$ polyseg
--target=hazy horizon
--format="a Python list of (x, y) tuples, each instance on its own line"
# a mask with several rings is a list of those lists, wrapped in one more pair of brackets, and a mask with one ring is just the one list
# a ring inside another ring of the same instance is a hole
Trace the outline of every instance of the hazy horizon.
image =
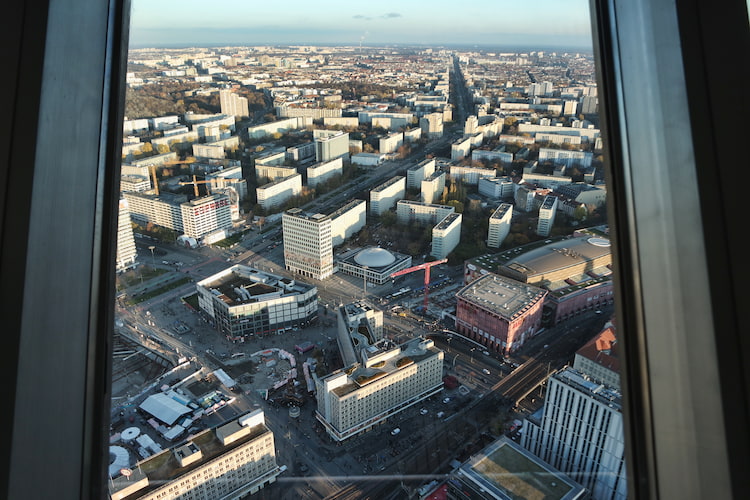
[(157, 2), (133, 0), (131, 16), (130, 43), (131, 48), (171, 48), (199, 46), (310, 45), (397, 45), (450, 46), (462, 45), (526, 47), (548, 47), (553, 50), (590, 50), (592, 46), (591, 25), (587, 0), (477, 0), (466, 5), (443, 0), (408, 2), (385, 0), (373, 5), (361, 5), (332, 1), (311, 8), (309, 2), (298, 0), (286, 0), (281, 13), (275, 4), (267, 2), (257, 3), (232, 0), (216, 0), (209, 4), (195, 0), (161, 0)]

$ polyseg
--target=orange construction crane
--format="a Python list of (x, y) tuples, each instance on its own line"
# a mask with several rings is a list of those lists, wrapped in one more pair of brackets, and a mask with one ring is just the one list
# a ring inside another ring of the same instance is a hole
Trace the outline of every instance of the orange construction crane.
[(393, 278), (423, 269), (425, 271), (424, 276), (424, 294), (423, 315), (427, 315), (429, 285), (430, 281), (430, 271), (431, 267), (441, 264), (446, 263), (448, 259), (439, 260), (428, 262), (392, 273), (389, 277)]
[(152, 164), (148, 166), (152, 177), (153, 187), (154, 191), (157, 196), (159, 195), (159, 188), (155, 165), (153, 164)]
[(199, 197), (198, 184), (210, 184), (218, 188), (223, 188), (227, 179), (221, 178), (215, 178), (208, 180), (196, 181), (196, 175), (193, 175), (193, 181), (185, 182), (179, 182), (179, 185), (188, 185), (192, 184), (194, 187), (194, 192), (196, 197)]

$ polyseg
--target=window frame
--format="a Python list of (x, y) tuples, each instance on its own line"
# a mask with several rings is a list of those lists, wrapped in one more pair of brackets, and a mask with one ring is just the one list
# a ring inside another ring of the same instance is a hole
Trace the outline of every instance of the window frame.
[[(730, 152), (741, 144), (739, 116), (747, 116), (746, 96), (739, 95), (740, 111), (717, 104), (717, 98), (738, 94), (732, 86), (745, 80), (735, 55), (749, 53), (747, 6), (743, 0), (724, 1), (720, 7), (696, 0), (590, 0), (599, 76), (602, 128), (607, 144), (609, 202), (617, 292), (615, 300), (624, 358), (623, 380), (630, 498), (729, 498), (747, 490), (750, 384), (748, 342), (740, 333), (743, 280), (740, 195), (726, 192), (746, 174)], [(129, 0), (108, 0), (104, 2), (18, 0), (5, 7), (2, 25), (4, 67), (13, 70), (0, 99), (0, 307), (6, 362), (0, 365), (11, 422), (0, 430), (3, 498), (100, 498), (107, 487), (109, 413), (110, 343), (114, 320), (114, 271), (119, 170), (129, 23)], [(710, 168), (714, 175), (696, 184), (696, 174)]]

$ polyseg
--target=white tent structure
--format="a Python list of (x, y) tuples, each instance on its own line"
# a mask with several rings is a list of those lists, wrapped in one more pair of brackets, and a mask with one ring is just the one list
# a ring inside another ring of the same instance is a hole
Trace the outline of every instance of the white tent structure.
[(191, 413), (191, 409), (181, 403), (162, 393), (158, 393), (150, 396), (140, 404), (139, 408), (148, 413), (165, 424), (170, 426), (183, 415)]

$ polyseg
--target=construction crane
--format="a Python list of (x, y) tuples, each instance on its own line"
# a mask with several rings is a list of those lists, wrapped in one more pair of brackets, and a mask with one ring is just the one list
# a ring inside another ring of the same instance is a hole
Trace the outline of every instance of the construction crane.
[(152, 178), (153, 184), (153, 188), (157, 196), (159, 195), (159, 191), (158, 180), (156, 172), (156, 169), (154, 164), (149, 165), (149, 167)]
[(224, 178), (215, 178), (207, 180), (197, 181), (196, 179), (196, 175), (193, 175), (193, 181), (183, 182), (179, 182), (179, 185), (188, 185), (192, 184), (194, 187), (194, 192), (196, 197), (200, 196), (199, 195), (198, 184), (210, 184), (217, 188), (221, 188), (225, 187), (226, 179)]
[(426, 317), (428, 304), (428, 297), (430, 278), (430, 273), (431, 267), (441, 264), (446, 263), (448, 259), (439, 260), (428, 262), (392, 273), (389, 277), (393, 278), (420, 270), (424, 270), (424, 296), (423, 313)]
[[(156, 167), (158, 166), (162, 167), (168, 165), (183, 164), (187, 164), (195, 162), (197, 160), (193, 157), (188, 157), (184, 160), (174, 160), (161, 163), (157, 164), (149, 164), (148, 166), (152, 179), (154, 192), (158, 197), (159, 193), (158, 178), (157, 179)], [(196, 197), (197, 195), (197, 187), (196, 189)]]

